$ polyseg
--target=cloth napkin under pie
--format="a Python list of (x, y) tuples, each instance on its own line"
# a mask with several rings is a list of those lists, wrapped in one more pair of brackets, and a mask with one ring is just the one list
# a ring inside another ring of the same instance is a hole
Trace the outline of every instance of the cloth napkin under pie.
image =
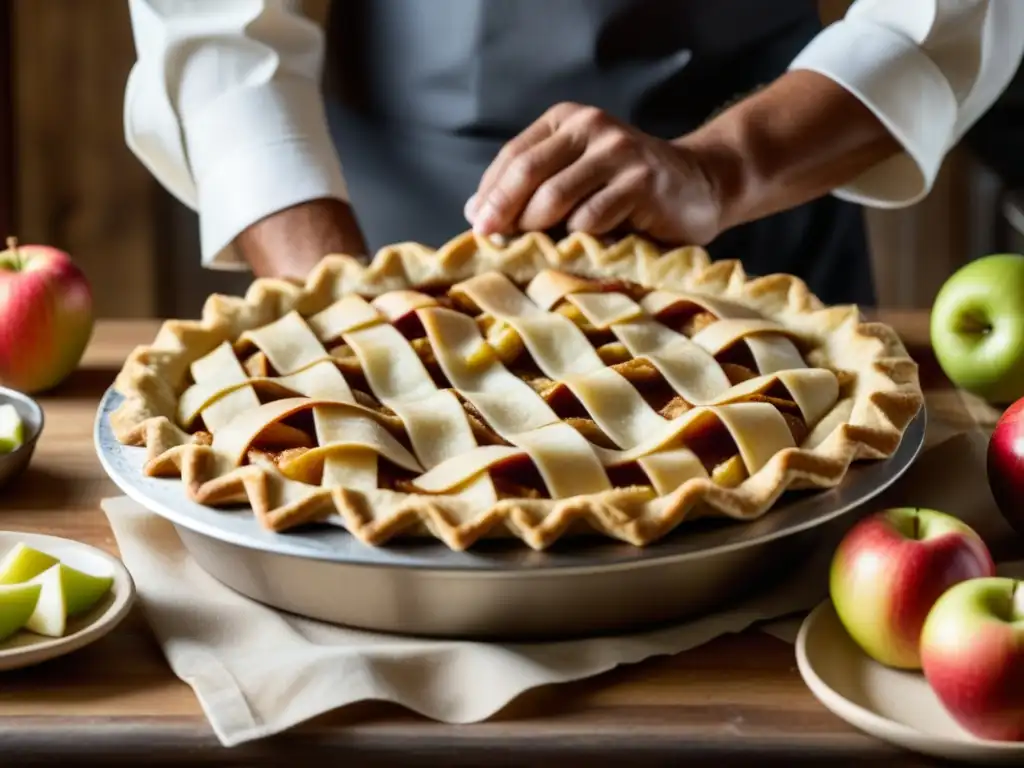
[[(135, 580), (144, 611), (175, 674), (193, 688), (214, 731), (225, 746), (265, 737), (332, 709), (363, 700), (390, 700), (438, 721), (468, 723), (486, 719), (524, 691), (542, 685), (577, 680), (655, 656), (673, 654), (695, 647), (723, 634), (739, 632), (754, 625), (792, 642), (799, 619), (764, 624), (769, 620), (805, 612), (826, 596), (829, 556), (850, 520), (828, 531), (828, 540), (800, 571), (771, 591), (722, 612), (673, 627), (633, 635), (541, 644), (507, 644), (410, 639), (346, 629), (278, 612), (238, 595), (206, 574), (192, 559), (169, 523), (123, 496), (102, 502), (125, 562)], [(991, 542), (1006, 541), (1012, 534), (994, 506), (984, 479), (985, 434), (975, 431), (955, 435), (925, 452), (898, 485), (868, 509), (898, 504), (936, 507), (960, 516)]]

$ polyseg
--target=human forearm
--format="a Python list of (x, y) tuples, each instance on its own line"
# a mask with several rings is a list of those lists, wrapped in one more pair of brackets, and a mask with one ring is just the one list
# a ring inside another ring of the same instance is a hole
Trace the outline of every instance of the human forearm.
[[(125, 98), (125, 130), (128, 146), (171, 193), (199, 213), (202, 261), (205, 266), (228, 269), (245, 268), (246, 260), (236, 247), (240, 233), (259, 222), (281, 221), (275, 213), (325, 198), (347, 199), (347, 190), (326, 120), (320, 86), (324, 44), (322, 29), (301, 14), (298, 4), (285, 0), (222, 0), (198, 4), (191, 0), (130, 0), (130, 10), (138, 57), (130, 75)], [(253, 228), (262, 243), (266, 226)]]
[(273, 214), (255, 223), (242, 232), (234, 243), (257, 277), (269, 276), (302, 280), (325, 255), (337, 253), (360, 255), (365, 253), (366, 247), (351, 207), (342, 201), (331, 199), (320, 199), (299, 204)]
[(827, 77), (808, 71), (791, 71), (770, 86), (730, 108), (694, 132), (674, 142), (693, 156), (712, 184), (719, 211), (719, 226), (721, 230), (774, 213), (824, 195), (898, 152), (901, 147), (873, 113), (855, 97)]
[(818, 72), (840, 85), (873, 112), (899, 143), (902, 151), (832, 191), (838, 197), (878, 208), (897, 208), (919, 201), (929, 192), (948, 152), (974, 123), (990, 108), (1016, 72), (1024, 49), (1024, 3), (1001, 0), (912, 0), (906, 3), (889, 0), (855, 0), (843, 19), (827, 27), (806, 46), (789, 66), (790, 70)]
[(993, 103), (1018, 67), (1024, 47), (1024, 3), (979, 0), (892, 2), (888, 0), (856, 0), (844, 18), (819, 34), (792, 62), (789, 73), (679, 143), (694, 148), (698, 161), (707, 166), (720, 189), (723, 225), (729, 226), (797, 204), (826, 193), (871, 206), (889, 208), (912, 204), (927, 194), (948, 151)]

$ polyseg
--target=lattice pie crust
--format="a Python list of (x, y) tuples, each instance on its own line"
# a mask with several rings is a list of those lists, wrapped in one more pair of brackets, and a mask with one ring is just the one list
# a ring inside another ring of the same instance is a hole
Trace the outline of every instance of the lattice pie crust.
[(841, 482), (852, 461), (889, 457), (923, 402), (916, 366), (892, 329), (864, 321), (855, 307), (825, 307), (792, 275), (748, 278), (737, 261), (712, 262), (701, 248), (684, 248), (665, 253), (635, 236), (610, 245), (577, 234), (557, 243), (535, 232), (501, 245), (467, 232), (436, 251), (411, 243), (382, 249), (367, 267), (347, 256), (327, 256), (303, 285), (259, 278), (243, 298), (213, 295), (198, 321), (166, 321), (154, 342), (132, 352), (115, 384), (126, 399), (110, 418), (119, 441), (147, 448), (147, 475), (180, 478), (198, 503), (226, 509), (243, 504), (274, 532), (316, 522), (339, 523), (365, 543), (379, 545), (399, 535), (432, 535), (461, 550), (484, 536), (512, 534), (541, 550), (567, 532), (590, 531), (645, 546), (688, 519), (707, 515), (757, 519), (788, 489), (825, 488)]

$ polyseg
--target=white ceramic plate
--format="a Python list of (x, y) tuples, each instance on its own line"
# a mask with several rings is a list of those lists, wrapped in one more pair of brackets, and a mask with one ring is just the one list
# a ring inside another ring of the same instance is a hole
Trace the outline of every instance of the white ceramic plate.
[(951, 718), (921, 674), (890, 669), (869, 658), (850, 637), (841, 623), (830, 601), (826, 601), (813, 610), (801, 626), (796, 643), (797, 664), (803, 679), (820, 702), (833, 713), (857, 728), (875, 737), (900, 747), (931, 756), (984, 764), (1021, 764), (1024, 760), (1024, 743), (1011, 743), (980, 740), (967, 733)]
[(66, 634), (59, 638), (48, 638), (24, 631), (0, 642), (0, 672), (34, 665), (77, 650), (104, 636), (116, 627), (128, 613), (135, 597), (135, 587), (129, 572), (119, 560), (96, 548), (73, 540), (31, 533), (0, 531), (0, 559), (19, 542), (59, 559), (70, 567), (98, 576), (111, 575), (114, 582), (109, 593), (88, 613), (69, 619)]

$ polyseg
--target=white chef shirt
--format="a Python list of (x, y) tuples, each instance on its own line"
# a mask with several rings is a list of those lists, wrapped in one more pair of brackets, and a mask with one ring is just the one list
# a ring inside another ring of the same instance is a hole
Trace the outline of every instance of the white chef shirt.
[[(137, 57), (126, 87), (124, 119), (128, 146), (162, 184), (181, 201), (199, 212), (203, 264), (216, 268), (246, 268), (231, 242), (249, 225), (277, 211), (311, 199), (348, 197), (342, 169), (328, 129), (319, 85), (324, 56), (324, 30), (301, 14), (297, 0), (129, 0)], [(893, 208), (912, 204), (928, 193), (946, 154), (1010, 83), (1024, 53), (1024, 0), (856, 0), (843, 19), (824, 29), (797, 57), (790, 68), (818, 71), (849, 90), (877, 116), (903, 146), (903, 152), (871, 169), (833, 194), (873, 207)]]

